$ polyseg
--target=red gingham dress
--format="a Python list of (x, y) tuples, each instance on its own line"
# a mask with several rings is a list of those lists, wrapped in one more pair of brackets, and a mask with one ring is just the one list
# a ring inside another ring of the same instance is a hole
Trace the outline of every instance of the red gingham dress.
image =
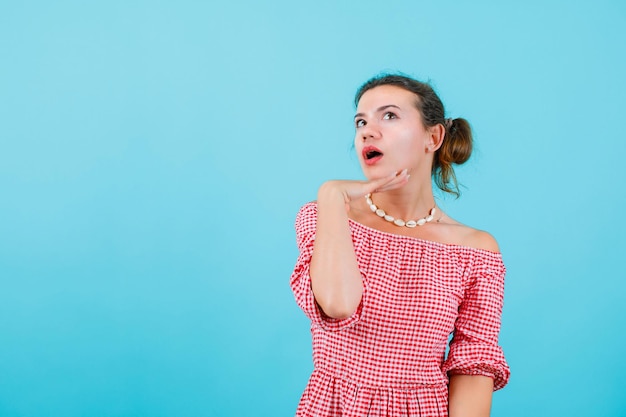
[[(324, 315), (315, 302), (310, 283), (309, 268), (315, 235), (317, 204), (309, 203), (301, 208), (296, 219), (297, 242), (300, 252), (290, 283), (298, 304), (311, 320), (314, 369), (296, 412), (298, 417), (371, 416), (398, 417), (402, 416), (441, 417), (448, 415), (448, 374), (484, 375), (494, 378), (494, 390), (502, 388), (508, 381), (509, 369), (498, 342), (503, 296), (505, 268), (500, 254), (464, 246), (444, 244), (378, 231), (350, 219), (351, 234), (364, 286), (362, 301), (353, 315), (345, 319), (333, 319)], [(449, 336), (454, 331), (447, 359), (445, 353)]]

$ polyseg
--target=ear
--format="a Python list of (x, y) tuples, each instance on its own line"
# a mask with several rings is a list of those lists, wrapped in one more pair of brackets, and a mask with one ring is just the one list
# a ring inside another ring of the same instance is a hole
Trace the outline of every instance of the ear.
[(428, 129), (429, 131), (429, 138), (427, 144), (427, 152), (433, 153), (436, 151), (442, 146), (445, 135), (445, 127), (441, 124), (436, 124)]

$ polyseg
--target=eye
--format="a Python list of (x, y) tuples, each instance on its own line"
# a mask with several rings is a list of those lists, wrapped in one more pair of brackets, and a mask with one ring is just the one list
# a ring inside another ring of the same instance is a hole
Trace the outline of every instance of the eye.
[(355, 121), (355, 127), (357, 128), (365, 126), (366, 122), (362, 119), (358, 119), (356, 120)]
[(384, 121), (385, 120), (396, 119), (397, 117), (397, 115), (395, 113), (391, 112), (385, 112), (383, 116)]

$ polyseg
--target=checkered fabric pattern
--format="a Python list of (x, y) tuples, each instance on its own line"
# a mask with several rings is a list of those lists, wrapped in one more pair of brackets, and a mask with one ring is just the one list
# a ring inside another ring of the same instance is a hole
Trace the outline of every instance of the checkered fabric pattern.
[[(464, 246), (443, 244), (379, 231), (349, 220), (356, 254), (364, 285), (362, 301), (351, 317), (339, 320), (325, 316), (316, 304), (311, 288), (309, 269), (315, 235), (317, 208), (316, 203), (309, 203), (302, 207), (296, 219), (296, 236), (300, 253), (290, 283), (298, 304), (311, 320), (314, 369), (295, 414), (300, 417), (363, 416), (405, 416), (438, 417), (447, 416), (448, 374), (484, 375), (494, 379), (494, 389), (501, 389), (508, 381), (509, 369), (498, 343), (503, 297), (505, 268), (500, 254)], [(449, 335), (454, 332), (447, 359), (445, 353)]]

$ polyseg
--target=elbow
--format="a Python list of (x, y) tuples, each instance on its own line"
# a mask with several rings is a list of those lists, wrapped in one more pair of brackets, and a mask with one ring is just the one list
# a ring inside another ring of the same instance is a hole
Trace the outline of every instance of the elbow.
[(352, 316), (357, 310), (361, 302), (364, 290), (363, 283), (359, 274), (357, 279), (350, 280), (349, 282), (321, 282), (315, 279), (311, 275), (311, 289), (317, 305), (326, 316), (333, 319), (346, 319)]
[(327, 306), (323, 306), (318, 303), (318, 304), (325, 315), (333, 319), (346, 319), (352, 316), (356, 310), (356, 308), (352, 310), (341, 306), (331, 305)]
[(316, 297), (316, 301), (319, 307), (326, 316), (333, 319), (346, 319), (352, 316), (356, 312), (361, 300), (360, 295), (358, 298), (350, 299), (346, 299), (335, 297), (322, 297), (320, 298)]

